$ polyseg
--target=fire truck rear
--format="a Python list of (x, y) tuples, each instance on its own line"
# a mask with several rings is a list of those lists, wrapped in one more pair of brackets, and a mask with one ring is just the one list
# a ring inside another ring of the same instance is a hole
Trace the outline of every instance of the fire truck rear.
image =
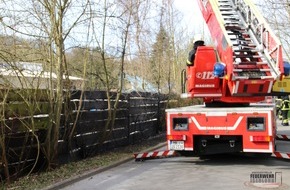
[(276, 126), (274, 110), (272, 106), (264, 106), (254, 105), (246, 107), (213, 108), (209, 108), (202, 105), (198, 105), (196, 106), (192, 106), (167, 110), (167, 140), (169, 149), (178, 151), (182, 155), (186, 156), (203, 155), (223, 153), (236, 152), (265, 153), (271, 154), (275, 149)]
[(267, 96), (271, 96), (274, 83), (285, 76), (283, 61), (281, 44), (253, 3), (249, 0), (197, 0), (202, 14), (211, 34), (214, 46), (198, 46), (193, 66), (188, 66), (184, 75), (184, 84), (187, 88), (187, 92), (183, 92), (182, 97), (191, 98), (203, 98), (204, 105), (197, 105), (166, 110), (167, 134), (167, 144), (169, 150), (174, 150), (185, 156), (240, 152), (245, 153), (259, 153), (272, 154), (275, 150), (276, 123), (274, 105), (258, 104)]

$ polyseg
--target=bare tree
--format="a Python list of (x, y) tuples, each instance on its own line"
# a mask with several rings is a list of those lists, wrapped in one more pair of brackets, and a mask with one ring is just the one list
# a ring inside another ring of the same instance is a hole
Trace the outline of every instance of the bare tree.
[[(100, 3), (103, 5), (102, 9), (103, 15), (100, 17), (93, 17), (92, 21), (94, 28), (93, 38), (98, 46), (100, 52), (102, 63), (102, 70), (104, 74), (102, 81), (103, 81), (106, 90), (108, 102), (108, 117), (106, 125), (104, 129), (103, 142), (113, 129), (115, 121), (116, 113), (118, 106), (120, 96), (122, 93), (124, 81), (124, 72), (127, 53), (129, 36), (131, 32), (131, 29), (134, 24), (133, 15), (135, 15), (139, 2), (132, 1), (118, 0), (105, 0)], [(117, 92), (115, 102), (112, 106), (111, 95), (112, 90), (113, 91)], [(110, 71), (112, 63), (114, 66), (114, 72)], [(94, 12), (99, 6), (91, 9)], [(115, 77), (111, 76), (115, 73)], [(116, 84), (113, 80), (116, 80)]]
[[(171, 92), (174, 83), (178, 80), (180, 67), (176, 64), (184, 59), (183, 55), (185, 46), (181, 36), (177, 30), (179, 21), (175, 20), (178, 16), (171, 0), (165, 0), (161, 2), (153, 0), (88, 0), (84, 1), (62, 0), (29, 0), (23, 5), (23, 0), (6, 0), (0, 5), (1, 15), (1, 20), (0, 30), (4, 32), (0, 37), (0, 59), (10, 63), (12, 67), (18, 62), (22, 61), (43, 63), (43, 72), (47, 72), (51, 75), (47, 85), (49, 96), (49, 121), (47, 125), (47, 134), (44, 147), (41, 149), (46, 156), (48, 169), (52, 168), (56, 162), (62, 116), (66, 118), (69, 112), (67, 108), (69, 94), (66, 90), (64, 94), (65, 85), (71, 72), (80, 76), (85, 80), (81, 88), (83, 92), (88, 86), (92, 89), (101, 88), (106, 90), (108, 101), (108, 121), (104, 129), (104, 139), (109, 135), (114, 126), (119, 100), (124, 88), (124, 79), (125, 73), (130, 72), (147, 80), (154, 81), (160, 90), (167, 86), (167, 92)], [(39, 82), (31, 81), (17, 68), (19, 72), (18, 80), (23, 88), (38, 88)], [(34, 111), (37, 106), (28, 99), (23, 100), (28, 106), (32, 124)], [(65, 138), (69, 140), (74, 137), (78, 114), (72, 128), (68, 128)], [(5, 134), (1, 134), (0, 141), (1, 148), (5, 149)], [(4, 81), (5, 77), (0, 77), (10, 89), (14, 88), (10, 81)], [(118, 94), (113, 104), (111, 94), (112, 90)], [(5, 152), (2, 152), (2, 163), (7, 162)], [(32, 133), (37, 140), (37, 135), (31, 126)], [(80, 97), (79, 111), (82, 104), (82, 96)], [(4, 116), (5, 103), (2, 110)], [(5, 125), (5, 119), (0, 121)], [(79, 69), (77, 73), (73, 68)], [(154, 59), (154, 64), (149, 63)], [(54, 73), (57, 77), (54, 80)], [(70, 55), (69, 60), (66, 55)], [(5, 96), (2, 100), (6, 101)], [(36, 92), (33, 96), (37, 96)]]
[[(67, 64), (65, 54), (65, 42), (71, 31), (77, 26), (85, 12), (88, 1), (83, 2), (80, 4), (72, 4), (77, 2), (69, 0), (32, 0), (25, 3), (24, 5), (22, 1), (7, 1), (6, 8), (2, 7), (3, 12), (6, 13), (2, 20), (2, 23), (5, 30), (9, 30), (16, 35), (32, 39), (38, 40), (38, 46), (42, 47), (41, 51), (41, 62), (45, 63), (44, 65), (50, 72), (50, 99), (51, 111), (49, 115), (51, 120), (48, 124), (48, 129), (46, 141), (46, 146), (44, 150), (49, 168), (51, 168), (56, 158), (59, 133), (59, 129), (61, 125), (61, 120), (62, 112), (66, 113), (66, 110), (62, 110), (63, 103), (69, 95), (63, 95), (64, 84), (64, 80), (68, 80), (68, 75)], [(56, 73), (56, 81), (53, 80), (53, 73)], [(72, 7), (78, 7), (77, 11), (71, 10)], [(74, 14), (74, 20), (72, 20), (69, 14)], [(21, 14), (14, 14), (14, 11)], [(22, 6), (14, 6), (15, 5), (21, 5)], [(12, 6), (12, 11), (10, 11)]]
[[(68, 79), (68, 75), (67, 64), (65, 56), (65, 41), (70, 32), (77, 24), (86, 11), (86, 7), (89, 2), (85, 2), (83, 6), (79, 7), (82, 9), (76, 18), (66, 30), (64, 28), (64, 23), (65, 15), (71, 7), (73, 2), (70, 0), (39, 0), (37, 5), (43, 8), (48, 17), (49, 24), (41, 22), (45, 28), (48, 39), (48, 45), (49, 49), (48, 53), (49, 57), (48, 58), (51, 68), (51, 74), (54, 67), (57, 76), (56, 87), (55, 86), (56, 93), (54, 97), (54, 89), (51, 89), (50, 93), (53, 98), (51, 102), (51, 107), (52, 107), (50, 115), (51, 115), (52, 123), (48, 129), (47, 137), (46, 142), (46, 149), (45, 151), (48, 162), (48, 169), (51, 168), (51, 164), (55, 161), (57, 153), (58, 142), (59, 136), (59, 129), (61, 125), (61, 119), (63, 103), (69, 95), (64, 96), (63, 91), (64, 87), (63, 85), (64, 75), (66, 80)], [(40, 18), (40, 22), (44, 20)]]
[(271, 26), (278, 37), (281, 40), (283, 49), (284, 49), (284, 58), (286, 58), (290, 61), (290, 53), (289, 55), (290, 49), (290, 45), (289, 41), (290, 37), (290, 32), (289, 28), (290, 22), (289, 23), (290, 13), (290, 1), (288, 0), (274, 1), (276, 0), (259, 0), (261, 1), (256, 1), (258, 6), (263, 14), (264, 17), (267, 18), (267, 21)]

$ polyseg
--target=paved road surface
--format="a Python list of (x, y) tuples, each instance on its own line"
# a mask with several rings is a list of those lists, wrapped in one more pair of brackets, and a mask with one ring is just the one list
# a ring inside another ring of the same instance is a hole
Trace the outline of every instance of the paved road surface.
[(222, 156), (216, 156), (208, 159), (202, 160), (198, 158), (186, 158), (182, 157), (153, 160), (148, 160), (144, 162), (137, 162), (131, 161), (122, 165), (81, 181), (65, 188), (66, 190), (93, 189), (98, 189), (103, 190), (107, 189), (112, 190), (146, 190), (150, 189), (155, 190), (182, 190), (203, 189), (207, 190), (216, 189), (253, 189), (253, 185), (249, 184), (250, 176), (253, 172), (282, 172), (283, 187), (290, 187), (290, 162), (286, 162), (281, 160), (249, 157), (241, 156), (232, 156), (224, 155)]
[[(250, 183), (250, 176), (256, 172), (277, 174), (277, 179), (282, 179), (282, 185), (267, 186), (276, 189), (290, 189), (290, 161), (273, 158), (256, 157), (236, 155), (220, 155), (218, 156), (212, 156), (205, 159), (180, 157), (152, 160), (148, 160), (144, 162), (139, 162), (131, 161), (88, 178), (66, 187), (64, 190), (77, 190), (81, 189), (88, 190), (171, 190), (189, 190), (202, 189), (206, 190), (217, 189), (229, 190), (252, 189), (264, 189), (256, 186), (265, 186), (265, 184), (256, 184)], [(282, 142), (278, 141), (278, 150), (290, 152), (290, 142)], [(285, 134), (290, 135), (290, 127), (286, 127), (278, 126), (278, 134)]]

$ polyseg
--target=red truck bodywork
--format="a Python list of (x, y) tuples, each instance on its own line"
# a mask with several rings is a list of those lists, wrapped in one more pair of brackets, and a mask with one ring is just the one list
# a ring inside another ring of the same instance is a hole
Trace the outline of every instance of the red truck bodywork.
[[(200, 46), (197, 49), (193, 66), (188, 66), (186, 70), (186, 80), (187, 92), (182, 94), (182, 97), (193, 98), (203, 98), (205, 105), (200, 105), (170, 109), (166, 110), (167, 136), (168, 149), (177, 151), (185, 155), (201, 155), (234, 152), (271, 153), (275, 152), (275, 145), (276, 127), (274, 106), (271, 104), (260, 104), (256, 103), (264, 100), (266, 96), (270, 96), (274, 82), (283, 76), (284, 72), (282, 56), (282, 48), (280, 42), (271, 30), (267, 23), (257, 10), (254, 5), (250, 0), (225, 0), (221, 1), (215, 0), (197, 0), (201, 11), (205, 21), (208, 26), (213, 42), (213, 46)], [(214, 68), (217, 63), (224, 65), (224, 71), (221, 76), (214, 76)]]
[(221, 108), (210, 108), (200, 105), (178, 108), (167, 110), (167, 139), (168, 149), (179, 151), (184, 154), (188, 153), (190, 155), (217, 154), (217, 153), (240, 152), (263, 153), (272, 153), (275, 149), (276, 126), (274, 110), (273, 106), (263, 105), (257, 105), (259, 104), (246, 107), (234, 107), (219, 109)]

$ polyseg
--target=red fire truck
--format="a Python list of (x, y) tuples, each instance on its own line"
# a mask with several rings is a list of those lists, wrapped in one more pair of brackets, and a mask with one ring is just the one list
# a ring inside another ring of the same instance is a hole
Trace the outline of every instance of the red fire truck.
[(246, 153), (259, 153), (272, 154), (275, 150), (276, 123), (274, 105), (258, 104), (267, 96), (271, 96), (273, 86), (276, 80), (281, 79), (287, 74), (283, 64), (281, 43), (272, 31), (253, 3), (249, 0), (197, 0), (202, 14), (211, 34), (214, 46), (198, 46), (193, 66), (188, 66), (184, 76), (187, 89), (181, 96), (188, 98), (203, 98), (204, 105), (197, 105), (166, 110), (167, 140), (168, 150), (172, 150), (186, 156), (197, 155), (204, 155), (239, 152)]

